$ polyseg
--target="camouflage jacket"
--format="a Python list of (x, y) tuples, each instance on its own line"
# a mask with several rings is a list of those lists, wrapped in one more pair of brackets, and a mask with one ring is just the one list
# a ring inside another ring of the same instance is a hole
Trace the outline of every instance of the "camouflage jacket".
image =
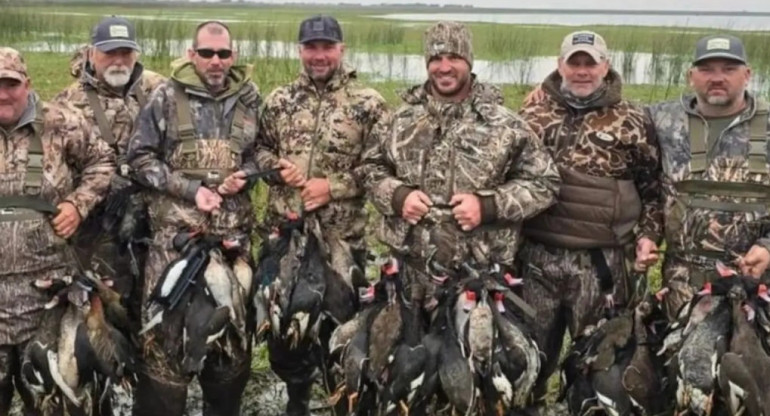
[[(404, 105), (389, 118), (378, 124), (367, 142), (363, 164), (355, 172), (375, 206), (384, 215), (377, 236), (394, 250), (423, 261), (435, 256), (435, 260), (445, 266), (455, 266), (461, 261), (494, 262), (511, 265), (520, 242), (521, 222), (540, 212), (553, 203), (560, 180), (555, 164), (526, 123), (502, 105), (502, 97), (498, 89), (474, 80), (471, 95), (461, 103), (447, 103), (434, 99), (427, 89), (429, 84), (413, 87), (403, 94)], [(472, 192), (479, 196), (482, 204), (482, 225), (469, 232), (462, 232), (453, 217), (448, 203), (454, 194)], [(413, 189), (419, 189), (430, 197), (434, 206), (417, 226), (410, 226), (401, 216), (400, 211), (407, 194)]]
[[(87, 218), (92, 209), (105, 195), (115, 169), (113, 153), (109, 146), (94, 135), (89, 124), (76, 109), (64, 105), (39, 102), (32, 92), (27, 108), (17, 126), (10, 130), (0, 129), (0, 197), (7, 197), (25, 195), (38, 197), (54, 206), (65, 201), (73, 203), (82, 218)], [(45, 305), (50, 299), (50, 294), (37, 289), (32, 284), (35, 279), (61, 279), (71, 272), (72, 263), (66, 252), (66, 242), (54, 233), (50, 216), (34, 215), (27, 218), (13, 218), (15, 214), (25, 214), (21, 209), (3, 209), (0, 215), (0, 266), (0, 309), (2, 316), (0, 323), (0, 345), (17, 345), (30, 339), (37, 331)], [(35, 168), (42, 168), (42, 179), (38, 185), (27, 177), (31, 157), (40, 157), (40, 152), (30, 155), (29, 146), (37, 137), (42, 148), (42, 160)]]
[(657, 242), (662, 235), (663, 217), (659, 179), (660, 168), (659, 151), (654, 127), (642, 108), (636, 106), (621, 98), (622, 87), (619, 75), (612, 69), (606, 79), (606, 92), (587, 108), (577, 109), (570, 105), (561, 90), (561, 77), (556, 70), (544, 80), (543, 88), (547, 93), (547, 100), (522, 108), (520, 113), (540, 138), (558, 166), (592, 176), (612, 178), (622, 180), (633, 180), (642, 203), (642, 211), (636, 229), (637, 238), (643, 235)]
[[(385, 115), (385, 101), (377, 91), (361, 86), (356, 80), (355, 70), (342, 66), (327, 84), (325, 90), (319, 93), (311, 79), (303, 72), (295, 81), (272, 92), (266, 100), (261, 119), (261, 134), (258, 141), (257, 160), (261, 169), (268, 169), (275, 166), (279, 157), (291, 160), (309, 178), (328, 178), (332, 197), (330, 203), (316, 211), (324, 238), (328, 240), (334, 237), (359, 239), (363, 237), (367, 216), (364, 206), (364, 193), (353, 178), (353, 169), (359, 166), (364, 144), (374, 124)], [(287, 211), (301, 212), (300, 190), (274, 183), (270, 190), (267, 222), (274, 226), (281, 221)]]
[[(139, 183), (148, 188), (149, 210), (151, 226), (154, 230), (164, 227), (206, 229), (216, 233), (248, 231), (254, 218), (247, 192), (225, 197), (221, 209), (209, 214), (198, 211), (194, 202), (197, 189), (205, 184), (201, 178), (180, 171), (185, 170), (204, 170), (233, 172), (239, 168), (251, 173), (256, 171), (254, 160), (254, 138), (257, 133), (257, 115), (261, 100), (257, 87), (250, 79), (251, 67), (233, 66), (230, 71), (227, 90), (213, 97), (201, 82), (189, 61), (184, 60), (176, 63), (170, 80), (155, 89), (147, 105), (140, 113), (136, 132), (130, 140), (127, 159)], [(190, 117), (193, 126), (192, 151), (184, 151), (177, 111), (177, 87), (186, 95), (189, 105)], [(236, 109), (240, 105), (244, 107), (243, 131), (244, 143), (234, 143), (231, 136)], [(215, 184), (207, 184), (215, 189)]]
[[(682, 253), (704, 250), (710, 252), (723, 253), (728, 260), (737, 255), (745, 254), (753, 244), (759, 244), (770, 249), (770, 236), (768, 226), (768, 210), (752, 212), (735, 212), (701, 209), (695, 209), (686, 213), (683, 218), (677, 218), (678, 194), (676, 184), (685, 180), (698, 179), (723, 183), (742, 182), (770, 185), (770, 166), (767, 172), (750, 173), (748, 168), (749, 134), (750, 121), (755, 117), (757, 106), (756, 97), (747, 94), (748, 107), (737, 116), (715, 144), (703, 174), (691, 174), (691, 156), (688, 114), (702, 119), (696, 108), (695, 96), (684, 96), (680, 99), (653, 105), (647, 109), (655, 125), (663, 157), (663, 167), (662, 180), (666, 221), (666, 237), (669, 250)], [(766, 145), (768, 162), (770, 160), (770, 141)], [(688, 259), (698, 262), (697, 256), (685, 255)], [(718, 200), (731, 200), (727, 197), (714, 197)], [(770, 128), (767, 136), (770, 140)]]
[(71, 63), (71, 74), (78, 80), (56, 95), (54, 101), (69, 103), (82, 111), (97, 133), (103, 140), (108, 139), (100, 132), (100, 128), (86, 93), (88, 89), (96, 91), (107, 123), (111, 128), (111, 137), (115, 140), (114, 144), (110, 143), (119, 157), (124, 156), (131, 136), (134, 130), (134, 124), (141, 108), (137, 95), (136, 90), (140, 89), (146, 100), (155, 87), (165, 81), (165, 77), (149, 70), (145, 70), (141, 64), (137, 62), (128, 84), (123, 91), (118, 91), (96, 78), (86, 58), (87, 47), (81, 49), (73, 57)]

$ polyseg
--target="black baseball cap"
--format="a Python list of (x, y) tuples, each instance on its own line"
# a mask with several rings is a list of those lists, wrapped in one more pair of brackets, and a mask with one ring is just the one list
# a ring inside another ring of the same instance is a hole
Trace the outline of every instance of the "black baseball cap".
[(102, 19), (93, 29), (91, 39), (91, 44), (103, 52), (108, 52), (120, 48), (130, 48), (138, 51), (139, 48), (136, 42), (136, 35), (134, 25), (126, 19), (121, 17), (112, 16)]
[(299, 43), (304, 43), (321, 40), (337, 43), (342, 42), (343, 38), (341, 28), (336, 19), (330, 16), (318, 15), (304, 20), (300, 25), (299, 36)]
[(696, 43), (695, 53), (693, 65), (708, 59), (717, 58), (727, 59), (737, 61), (743, 64), (747, 64), (747, 59), (744, 46), (740, 39), (731, 35), (711, 35), (699, 39)]

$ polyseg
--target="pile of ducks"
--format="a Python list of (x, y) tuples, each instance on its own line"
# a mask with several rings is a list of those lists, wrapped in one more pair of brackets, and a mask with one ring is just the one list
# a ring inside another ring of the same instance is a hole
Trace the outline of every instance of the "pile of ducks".
[(361, 291), (362, 311), (332, 334), (329, 347), (338, 364), (334, 367), (342, 380), (331, 400), (346, 400), (349, 413), (358, 415), (415, 414), (507, 415), (526, 404), (540, 368), (540, 354), (532, 338), (531, 328), (508, 297), (513, 287), (521, 282), (497, 269), (475, 269), (466, 265), (460, 270), (445, 270), (446, 274), (434, 279), (438, 285), (432, 313), (426, 317), (418, 305), (413, 304), (405, 292), (405, 264), (392, 257), (381, 268), (381, 279), (372, 286)]
[(742, 276), (720, 263), (712, 278), (678, 311), (676, 320), (669, 324), (661, 307), (662, 300), (668, 293), (668, 288), (648, 296), (631, 310), (622, 311), (611, 319), (604, 320), (574, 340), (562, 367), (562, 395), (572, 415), (658, 415), (662, 414), (693, 415), (770, 416), (770, 296), (766, 285), (754, 278)]

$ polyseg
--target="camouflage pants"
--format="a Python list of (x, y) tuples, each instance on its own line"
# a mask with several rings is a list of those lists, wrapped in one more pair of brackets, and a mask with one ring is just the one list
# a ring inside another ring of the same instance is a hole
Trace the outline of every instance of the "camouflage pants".
[[(595, 324), (603, 315), (605, 300), (600, 290), (599, 277), (588, 250), (573, 250), (549, 247), (536, 243), (526, 242), (519, 254), (521, 276), (524, 281), (522, 292), (524, 300), (535, 309), (536, 343), (545, 356), (534, 392), (536, 398), (540, 399), (545, 395), (548, 379), (557, 368), (565, 331), (568, 330), (573, 339), (581, 334), (587, 326)], [(627, 274), (627, 249), (602, 249), (603, 254), (614, 280), (614, 291), (613, 296), (616, 303), (624, 304), (629, 293)]]
[[(139, 377), (133, 412), (134, 416), (182, 416), (185, 409), (188, 385), (193, 379), (181, 369), (184, 356), (184, 308), (179, 307), (170, 313), (164, 313), (163, 323), (144, 334), (141, 340), (143, 344), (143, 365)], [(241, 397), (250, 373), (251, 353), (251, 340), (245, 349), (240, 348), (240, 340), (231, 328), (222, 337), (228, 337), (234, 347), (227, 355), (220, 349), (210, 350), (206, 356), (203, 369), (197, 376), (203, 395), (203, 416), (235, 416), (240, 414)], [(172, 229), (156, 230), (148, 255), (145, 269), (143, 287), (143, 306), (147, 302), (167, 265), (180, 256), (172, 247), (172, 241), (178, 230)], [(142, 310), (142, 320), (145, 325), (150, 318), (147, 311)]]

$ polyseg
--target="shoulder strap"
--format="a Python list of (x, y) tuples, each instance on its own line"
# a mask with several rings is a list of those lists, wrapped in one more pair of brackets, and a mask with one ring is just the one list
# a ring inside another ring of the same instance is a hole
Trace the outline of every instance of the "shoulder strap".
[(136, 83), (133, 89), (133, 91), (136, 97), (138, 103), (140, 107), (140, 110), (146, 106), (147, 102), (147, 97), (142, 88), (142, 80), (140, 80), (140, 81)]
[(35, 109), (36, 113), (35, 119), (32, 124), (33, 128), (33, 134), (29, 137), (27, 154), (28, 158), (24, 182), (24, 193), (31, 189), (40, 189), (43, 178), (43, 154), (42, 135), (44, 127), (44, 123), (41, 104), (38, 102)]
[(174, 87), (175, 99), (177, 111), (177, 135), (183, 154), (196, 153), (195, 136), (195, 128), (192, 122), (191, 108), (188, 96), (183, 86), (176, 82), (173, 82)]
[(114, 135), (112, 133), (109, 122), (108, 122), (97, 93), (93, 88), (86, 88), (85, 91), (98, 126), (101, 134), (101, 138), (111, 146), (115, 146), (116, 142)]
[(706, 157), (706, 143), (707, 139), (705, 122), (700, 117), (687, 113), (688, 123), (688, 133), (690, 144), (690, 170), (691, 174), (699, 174), (705, 171), (707, 162)]
[(770, 115), (770, 104), (763, 100), (757, 98), (755, 114), (750, 121), (749, 130), (749, 136), (750, 143), (748, 159), (749, 161), (749, 172), (752, 174), (767, 174), (768, 155), (767, 150), (769, 134), (768, 121), (768, 115)]
[(240, 97), (236, 102), (230, 132), (230, 147), (233, 154), (240, 155), (242, 152), (246, 141), (244, 128), (245, 124), (245, 120), (247, 112), (247, 108)]

